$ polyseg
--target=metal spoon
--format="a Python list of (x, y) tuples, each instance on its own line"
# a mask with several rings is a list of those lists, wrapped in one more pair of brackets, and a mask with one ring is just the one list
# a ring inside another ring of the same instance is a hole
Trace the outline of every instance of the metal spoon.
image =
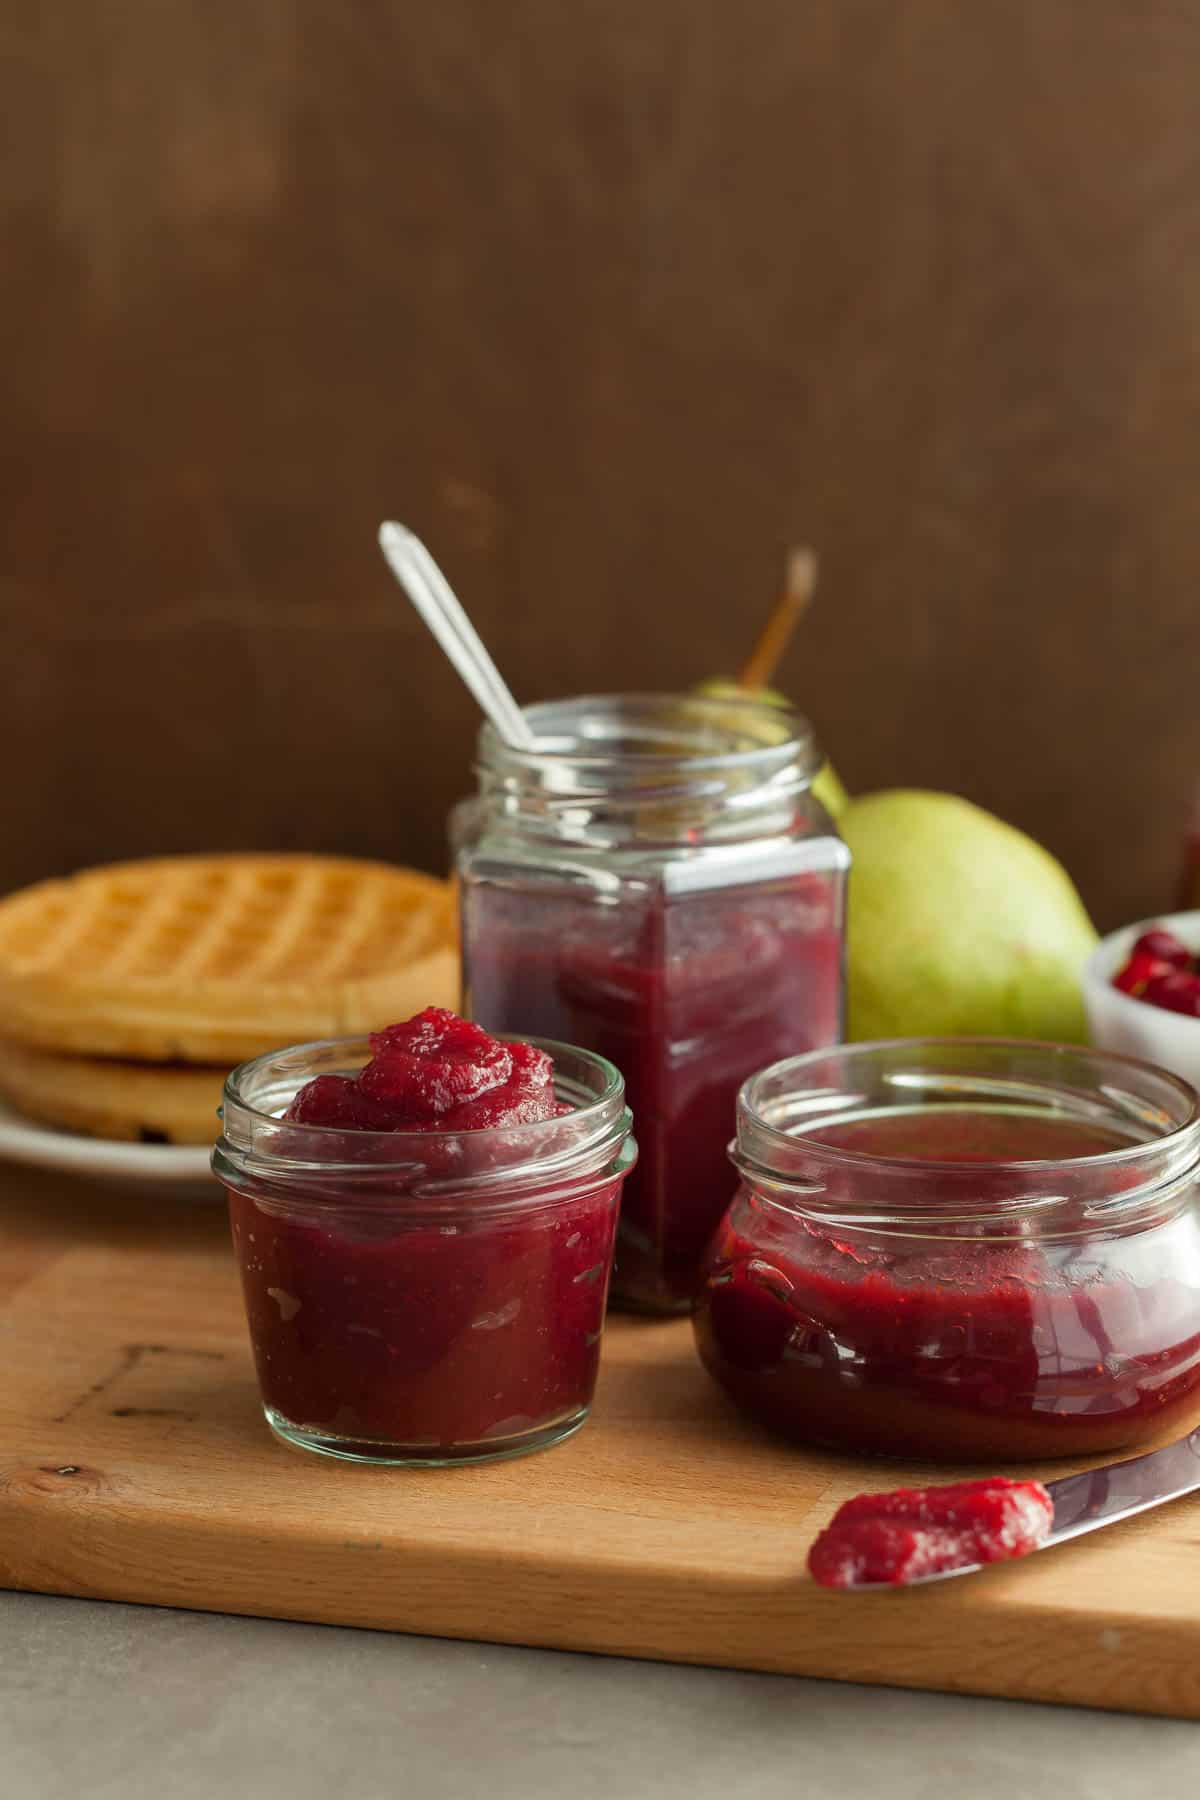
[[(1046, 1483), (1055, 1510), (1049, 1535), (1035, 1548), (1038, 1552), (1200, 1490), (1200, 1427), (1184, 1438), (1149, 1453)], [(975, 1562), (917, 1577), (906, 1583), (860, 1583), (844, 1591), (895, 1591), (974, 1573), (997, 1564)]]
[(399, 583), (504, 742), (519, 750), (535, 750), (537, 741), (506, 683), (440, 568), (421, 540), (405, 526), (389, 521), (381, 524), (378, 535), (381, 552)]

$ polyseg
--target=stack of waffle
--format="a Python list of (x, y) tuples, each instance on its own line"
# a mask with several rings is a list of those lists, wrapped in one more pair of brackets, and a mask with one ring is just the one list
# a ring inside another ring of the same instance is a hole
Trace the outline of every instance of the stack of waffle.
[(432, 1004), (457, 1005), (458, 973), (451, 885), (409, 870), (363, 861), (305, 855), (233, 855), (148, 860), (108, 866), (21, 890), (0, 901), (0, 1094), (29, 1118), (102, 1137), (197, 1145), (214, 1141), (223, 1079), (234, 1063), (290, 1043), (365, 1032)]

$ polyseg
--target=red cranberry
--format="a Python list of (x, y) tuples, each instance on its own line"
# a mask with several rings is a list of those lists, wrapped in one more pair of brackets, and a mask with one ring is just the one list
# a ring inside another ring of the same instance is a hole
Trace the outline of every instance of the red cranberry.
[(1173, 969), (1166, 973), (1156, 976), (1147, 984), (1141, 997), (1149, 1004), (1189, 1016), (1200, 1017), (1200, 977), (1189, 971)]
[(1175, 935), (1164, 928), (1158, 926), (1142, 934), (1132, 948), (1131, 957), (1145, 956), (1178, 968), (1194, 970), (1195, 960), (1192, 953)]
[(1174, 934), (1161, 927), (1154, 927), (1144, 933), (1136, 940), (1123, 967), (1113, 979), (1112, 986), (1134, 997), (1149, 997), (1147, 991), (1152, 984), (1171, 972), (1196, 973), (1196, 959)]
[(1158, 978), (1172, 972), (1172, 965), (1157, 958), (1135, 950), (1125, 965), (1113, 979), (1112, 986), (1134, 997), (1142, 997), (1149, 983)]

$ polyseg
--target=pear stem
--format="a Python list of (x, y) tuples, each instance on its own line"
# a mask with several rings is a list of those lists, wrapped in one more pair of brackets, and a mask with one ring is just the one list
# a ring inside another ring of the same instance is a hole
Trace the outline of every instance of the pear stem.
[(794, 548), (788, 556), (784, 588), (772, 609), (758, 638), (737, 679), (737, 685), (746, 692), (768, 687), (799, 620), (812, 601), (816, 587), (818, 567), (816, 554), (810, 547)]

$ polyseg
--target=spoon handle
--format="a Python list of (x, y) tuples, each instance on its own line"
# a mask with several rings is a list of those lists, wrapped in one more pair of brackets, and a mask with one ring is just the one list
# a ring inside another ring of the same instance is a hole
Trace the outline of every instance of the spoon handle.
[(534, 749), (536, 740), (504, 680), (462, 606), (430, 552), (415, 534), (396, 522), (384, 522), (379, 529), (379, 546), (395, 577), (464, 682), (506, 743), (521, 750)]

